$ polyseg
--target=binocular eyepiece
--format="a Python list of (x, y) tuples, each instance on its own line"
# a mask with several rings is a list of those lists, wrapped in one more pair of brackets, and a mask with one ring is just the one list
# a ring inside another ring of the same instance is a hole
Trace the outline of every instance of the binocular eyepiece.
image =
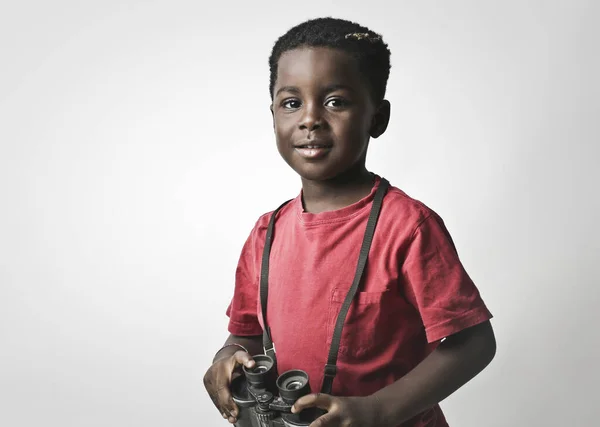
[(243, 367), (243, 374), (233, 380), (231, 388), (233, 399), (240, 409), (240, 414), (236, 427), (286, 427), (307, 426), (318, 416), (314, 410), (304, 410), (297, 414), (291, 414), (291, 407), (301, 397), (310, 393), (310, 387), (308, 374), (301, 370), (289, 370), (278, 376), (275, 364), (272, 358), (266, 355), (254, 355), (255, 366), (251, 368)]
[(310, 393), (310, 388), (308, 376), (305, 371), (297, 370), (288, 371), (278, 377), (274, 365), (273, 361), (268, 355), (258, 355), (254, 356), (255, 366), (252, 368), (243, 367), (243, 372), (249, 387), (257, 390), (262, 389), (270, 392), (279, 394), (283, 401), (290, 404), (290, 408), (297, 399)]

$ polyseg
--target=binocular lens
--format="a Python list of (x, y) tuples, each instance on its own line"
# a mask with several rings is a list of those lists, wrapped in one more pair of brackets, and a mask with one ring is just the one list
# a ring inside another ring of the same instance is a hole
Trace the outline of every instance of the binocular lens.
[(251, 372), (257, 374), (267, 372), (269, 368), (266, 366), (256, 366), (253, 368), (249, 369)]
[(277, 379), (277, 385), (281, 398), (288, 403), (294, 403), (299, 398), (310, 393), (310, 387), (307, 373), (300, 370), (292, 370), (284, 373)]
[(301, 388), (304, 384), (300, 381), (293, 381), (288, 384), (285, 385), (285, 387), (289, 390), (295, 390)]
[(265, 387), (270, 389), (274, 381), (275, 372), (273, 369), (273, 361), (268, 355), (255, 355), (253, 358), (255, 362), (255, 366), (252, 368), (243, 367), (244, 374), (249, 384), (260, 387)]

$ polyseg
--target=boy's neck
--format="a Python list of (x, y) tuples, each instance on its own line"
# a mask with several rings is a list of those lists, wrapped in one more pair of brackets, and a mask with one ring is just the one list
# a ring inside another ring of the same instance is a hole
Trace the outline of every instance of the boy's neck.
[(337, 210), (348, 206), (359, 201), (370, 193), (374, 184), (375, 176), (363, 168), (361, 171), (353, 171), (330, 180), (324, 181), (314, 181), (302, 179), (302, 201), (305, 212), (314, 213)]

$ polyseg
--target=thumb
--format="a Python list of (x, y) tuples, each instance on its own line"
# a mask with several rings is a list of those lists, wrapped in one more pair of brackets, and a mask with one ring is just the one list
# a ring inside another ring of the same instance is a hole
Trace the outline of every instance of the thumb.
[(315, 407), (329, 411), (331, 407), (332, 401), (332, 396), (322, 393), (316, 393), (304, 396), (298, 399), (294, 404), (291, 409), (292, 413), (296, 413), (311, 407)]
[(240, 350), (233, 354), (236, 364), (242, 365), (248, 368), (251, 368), (255, 366), (255, 362), (251, 355), (248, 353), (244, 351)]

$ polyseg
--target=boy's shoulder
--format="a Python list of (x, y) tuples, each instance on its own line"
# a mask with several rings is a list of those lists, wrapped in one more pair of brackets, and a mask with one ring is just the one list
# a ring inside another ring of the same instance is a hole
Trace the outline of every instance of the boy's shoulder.
[(382, 211), (385, 209), (391, 212), (401, 220), (416, 224), (420, 223), (433, 216), (439, 218), (436, 212), (420, 200), (412, 197), (400, 188), (391, 185), (385, 198), (382, 207)]
[(395, 186), (390, 185), (384, 201), (391, 205), (397, 209), (406, 210), (415, 215), (429, 215), (434, 211), (420, 200), (409, 195), (403, 190)]
[[(256, 222), (254, 226), (254, 232), (266, 232), (271, 218), (273, 214), (277, 209), (273, 209), (261, 215)], [(293, 213), (295, 204), (300, 203), (300, 194), (296, 198), (286, 201), (279, 209), (277, 215), (276, 220), (283, 216), (287, 216)]]

